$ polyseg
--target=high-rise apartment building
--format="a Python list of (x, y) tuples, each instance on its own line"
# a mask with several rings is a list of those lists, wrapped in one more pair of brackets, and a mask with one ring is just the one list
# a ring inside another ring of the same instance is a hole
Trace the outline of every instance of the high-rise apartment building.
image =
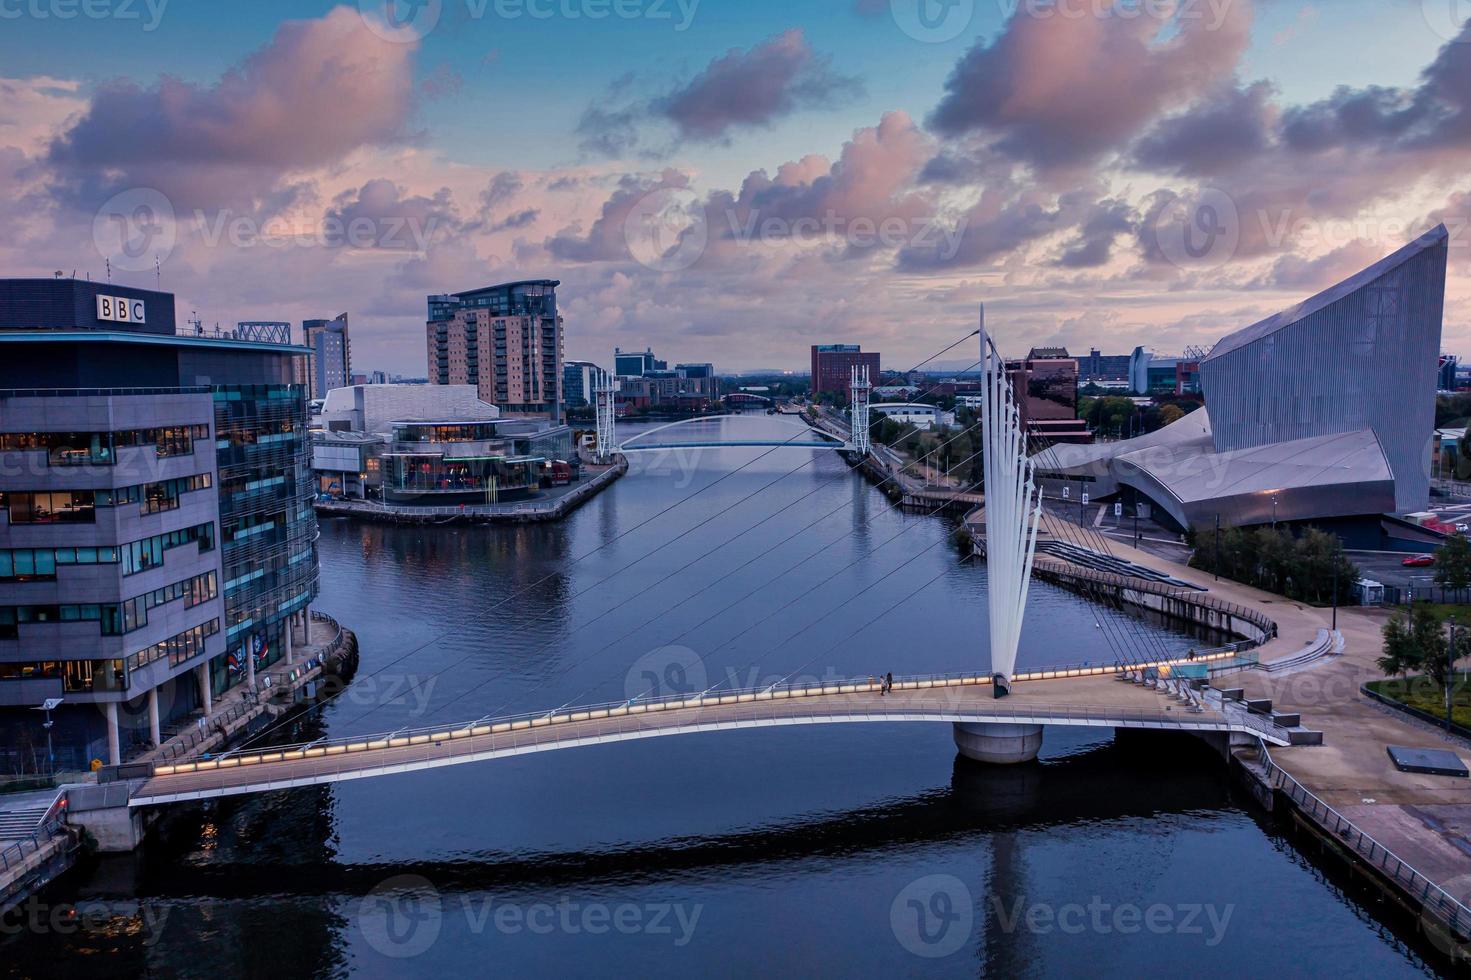
[(560, 422), (563, 355), (562, 319), (557, 313), (555, 288), (561, 283), (555, 280), (530, 280), (480, 288), (464, 293), (428, 296), (427, 345), (430, 384), (474, 384), (482, 400), (498, 406), (504, 414), (545, 416)]
[(36, 705), (60, 697), (54, 734), (58, 768), (84, 767), (93, 759), (115, 764), (134, 747), (159, 740), (161, 729), (283, 657), (319, 588), (305, 396), (292, 378), (306, 348), (237, 338), (175, 335), (174, 297), (167, 293), (71, 279), (0, 280), (0, 764), (29, 770), (24, 754), (36, 746)]
[(838, 344), (812, 345), (811, 355), (812, 392), (814, 396), (829, 393), (846, 397), (849, 391), (852, 367), (867, 368), (869, 381), (875, 384), (879, 382), (881, 361), (879, 352), (862, 352), (861, 345)]
[(348, 313), (342, 313), (332, 320), (314, 319), (303, 321), (303, 344), (311, 350), (310, 358), (305, 364), (305, 381), (310, 399), (324, 399), (328, 391), (348, 386), (352, 380)]

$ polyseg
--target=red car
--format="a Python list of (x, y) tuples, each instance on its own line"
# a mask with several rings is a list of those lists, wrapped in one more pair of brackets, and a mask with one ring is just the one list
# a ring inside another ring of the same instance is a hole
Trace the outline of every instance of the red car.
[(1425, 554), (1402, 559), (1402, 567), (1429, 567), (1435, 565), (1435, 559), (1433, 555)]

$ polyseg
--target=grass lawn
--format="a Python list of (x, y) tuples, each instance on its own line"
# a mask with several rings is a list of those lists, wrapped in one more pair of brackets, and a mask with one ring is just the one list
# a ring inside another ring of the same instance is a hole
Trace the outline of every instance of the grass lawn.
[(1429, 602), (1415, 602), (1415, 609), (1427, 608), (1431, 610), (1441, 622), (1445, 622), (1451, 615), (1455, 615), (1457, 620), (1458, 628), (1462, 626), (1471, 627), (1471, 604), (1453, 604)]
[[(1423, 676), (1413, 676), (1407, 679), (1397, 678), (1371, 682), (1366, 686), (1377, 693), (1427, 713), (1437, 718), (1444, 718), (1444, 693), (1440, 686)], [(1453, 695), (1453, 719), (1457, 724), (1471, 728), (1471, 674), (1459, 672)]]

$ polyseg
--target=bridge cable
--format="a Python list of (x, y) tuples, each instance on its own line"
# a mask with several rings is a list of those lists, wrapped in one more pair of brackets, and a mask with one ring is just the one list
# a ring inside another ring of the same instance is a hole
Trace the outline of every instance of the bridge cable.
[[(694, 493), (677, 501), (636, 525), (618, 534), (589, 551), (573, 559), (560, 569), (547, 575), (504, 598), (487, 609), (478, 621), (485, 622), (492, 613), (556, 578), (566, 575), (570, 568), (624, 538), (645, 527), (784, 447), (778, 444), (701, 488)], [(743, 503), (758, 490), (730, 505), (676, 537), (641, 556), (592, 586), (568, 597), (575, 598), (602, 584), (714, 519)], [(275, 724), (268, 726), (249, 738), (242, 746), (251, 744), (287, 723), (294, 723), (325, 707), (347, 692), (345, 684), (342, 689), (316, 702), (303, 712), (285, 716)], [(464, 626), (457, 626), (436, 635), (366, 675), (363, 681), (378, 676), (393, 666), (464, 629)], [(978, 334), (976, 330), (929, 356), (911, 371), (919, 368)], [(814, 457), (771, 483), (776, 483), (815, 461)], [(929, 388), (924, 394), (928, 394), (938, 388), (938, 384)], [(794, 436), (785, 443), (793, 442), (798, 436)]]
[[(728, 571), (696, 592), (677, 601), (671, 606), (646, 619), (628, 631), (605, 644), (584, 658), (566, 667), (563, 672), (590, 662), (599, 654), (637, 633), (680, 606), (715, 587), (721, 585), (731, 576), (767, 557), (768, 552), (756, 555), (741, 565)], [(846, 532), (787, 568), (777, 576), (768, 579), (663, 643), (667, 645), (675, 643), (769, 587), (841, 541), (848, 540)], [(937, 515), (947, 505), (942, 503), (932, 511), (921, 516), (919, 520), (907, 522), (903, 528), (859, 556), (806, 591), (790, 599), (780, 607), (766, 614), (766, 619), (776, 615), (830, 582), (833, 577), (867, 560), (887, 545), (912, 529), (923, 524), (925, 519)], [(874, 583), (846, 598), (833, 609), (796, 633), (788, 636), (783, 643), (831, 615), (880, 582), (946, 540), (942, 538), (882, 576)], [(853, 503), (851, 499), (789, 535), (772, 547), (778, 547), (826, 520)], [(706, 658), (725, 648), (752, 629), (754, 625), (739, 632), (702, 656), (697, 656), (697, 662), (704, 666)], [(463, 691), (450, 701), (438, 708), (439, 712), (489, 683), (491, 678)], [(586, 689), (572, 701), (579, 700), (618, 675), (614, 672)], [(548, 677), (531, 689), (518, 693), (517, 698), (524, 697), (547, 685), (554, 677)], [(888, 508), (871, 518), (865, 518), (865, 523), (871, 525), (872, 521), (898, 508), (899, 504), (891, 502)], [(493, 715), (508, 706), (510, 701), (491, 711)]]

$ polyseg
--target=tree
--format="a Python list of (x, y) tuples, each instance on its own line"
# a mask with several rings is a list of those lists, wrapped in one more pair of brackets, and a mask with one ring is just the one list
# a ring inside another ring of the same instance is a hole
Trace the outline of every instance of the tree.
[(1453, 648), (1447, 629), (1429, 605), (1416, 605), (1409, 612), (1399, 611), (1383, 629), (1384, 653), (1377, 661), (1377, 665), (1389, 676), (1407, 676), (1412, 673), (1420, 673), (1443, 690), (1454, 663), (1471, 653), (1471, 629), (1457, 629)]
[(1411, 672), (1419, 669), (1424, 659), (1424, 654), (1417, 641), (1412, 624), (1413, 614), (1400, 609), (1382, 629), (1384, 652), (1377, 660), (1377, 664), (1386, 676), (1408, 677)]
[(1159, 419), (1162, 426), (1168, 426), (1184, 418), (1185, 412), (1177, 406), (1173, 404), (1168, 404), (1159, 409)]
[(1455, 478), (1459, 480), (1466, 480), (1471, 479), (1471, 424), (1468, 425), (1457, 446), (1455, 473)]
[(1444, 588), (1459, 591), (1471, 588), (1471, 545), (1463, 534), (1454, 534), (1436, 551), (1436, 561), (1435, 582)]

